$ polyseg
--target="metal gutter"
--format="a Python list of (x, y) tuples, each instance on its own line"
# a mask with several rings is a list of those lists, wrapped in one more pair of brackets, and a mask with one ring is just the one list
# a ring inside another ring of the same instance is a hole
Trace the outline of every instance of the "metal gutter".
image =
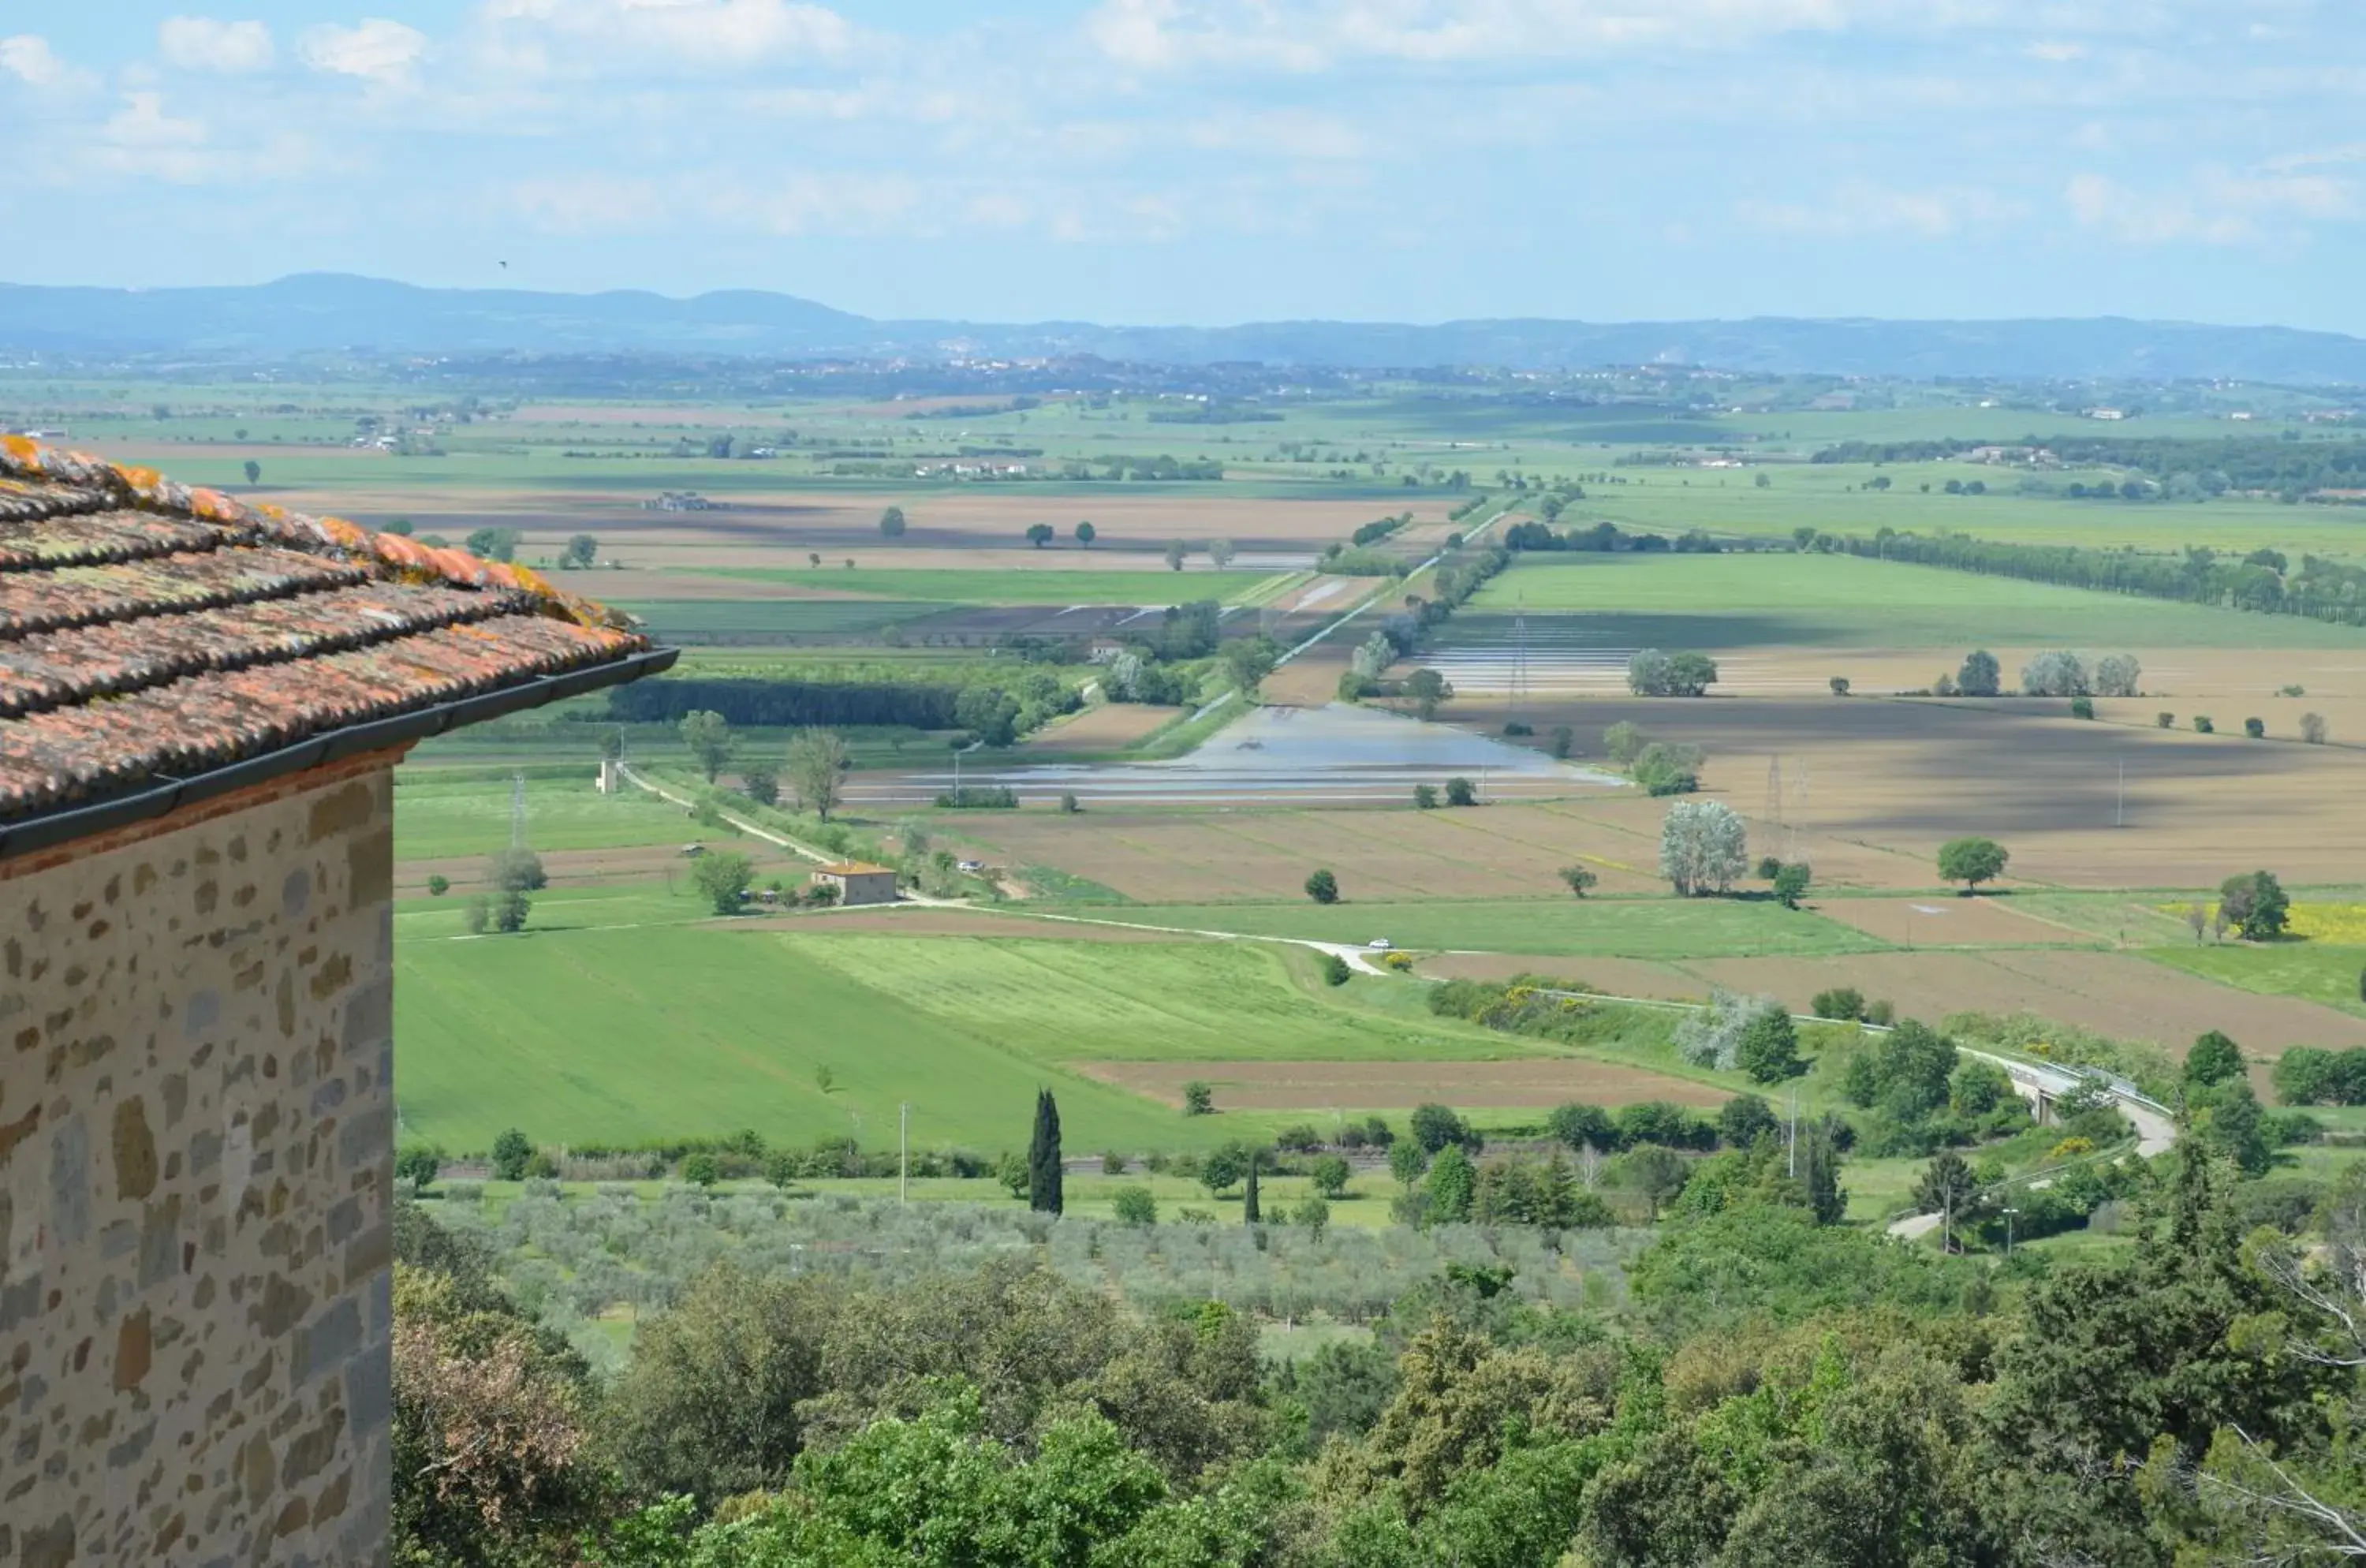
[(680, 649), (663, 647), (624, 659), (495, 688), (441, 704), (344, 728), (186, 778), (153, 778), (95, 802), (78, 802), (0, 825), (0, 861), (165, 815), (181, 807), (272, 779), (379, 749), (413, 742), (455, 728), (662, 671), (674, 664)]

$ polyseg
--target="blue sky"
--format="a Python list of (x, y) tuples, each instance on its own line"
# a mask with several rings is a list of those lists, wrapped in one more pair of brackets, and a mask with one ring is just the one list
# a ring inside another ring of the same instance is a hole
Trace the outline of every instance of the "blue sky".
[(872, 315), (1205, 322), (1280, 318), (2130, 315), (2366, 329), (2366, 0), (236, 0), (209, 11), (197, 0), (0, 0), (0, 121), (13, 171), (0, 189), (0, 279), (142, 286), (242, 282), (328, 268), (449, 286), (781, 289)]

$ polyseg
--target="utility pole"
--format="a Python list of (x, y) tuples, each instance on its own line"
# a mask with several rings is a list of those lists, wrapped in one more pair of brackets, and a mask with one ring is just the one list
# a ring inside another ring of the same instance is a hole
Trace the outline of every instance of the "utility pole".
[(2124, 777), (2125, 766), (2124, 759), (2118, 765), (2118, 784), (2115, 798), (2115, 829), (2124, 828)]
[(907, 1202), (908, 1162), (908, 1101), (899, 1104), (899, 1159), (898, 1190), (899, 1204)]
[(2001, 1210), (2007, 1224), (2007, 1240), (2005, 1255), (2008, 1263), (2011, 1258), (2013, 1235), (2013, 1216), (2019, 1213), (2017, 1208), (2006, 1207)]
[(1797, 1088), (1796, 1083), (1791, 1087), (1787, 1133), (1788, 1158), (1788, 1175), (1795, 1179), (1797, 1175)]

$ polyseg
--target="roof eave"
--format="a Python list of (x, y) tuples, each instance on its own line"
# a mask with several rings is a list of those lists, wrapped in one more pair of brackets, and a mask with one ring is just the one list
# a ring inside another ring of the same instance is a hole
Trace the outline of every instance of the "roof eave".
[(501, 686), (460, 698), (316, 735), (299, 742), (184, 778), (152, 779), (96, 800), (78, 801), (0, 824), (0, 861), (169, 814), (175, 809), (279, 777), (373, 750), (411, 743), (451, 729), (660, 672), (674, 664), (680, 649), (660, 647), (610, 661)]

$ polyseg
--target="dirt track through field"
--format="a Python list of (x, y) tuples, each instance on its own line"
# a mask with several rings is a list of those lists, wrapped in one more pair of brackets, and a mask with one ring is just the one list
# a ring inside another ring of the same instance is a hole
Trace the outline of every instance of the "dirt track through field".
[(1720, 1089), (1635, 1067), (1576, 1059), (1533, 1058), (1515, 1061), (1441, 1063), (1362, 1062), (1076, 1063), (1089, 1077), (1181, 1107), (1184, 1084), (1200, 1080), (1211, 1085), (1217, 1110), (1399, 1110), (1431, 1101), (1467, 1107), (1543, 1107), (1575, 1100), (1617, 1106), (1654, 1100), (1703, 1108), (1718, 1106), (1731, 1097)]
[(1608, 995), (1692, 1002), (1705, 998), (1709, 988), (1706, 982), (1675, 967), (1648, 960), (1612, 957), (1516, 954), (1492, 953), (1449, 953), (1419, 958), (1416, 971), (1426, 978), (1506, 981), (1524, 975), (1540, 976), (1563, 985), (1582, 985)]

